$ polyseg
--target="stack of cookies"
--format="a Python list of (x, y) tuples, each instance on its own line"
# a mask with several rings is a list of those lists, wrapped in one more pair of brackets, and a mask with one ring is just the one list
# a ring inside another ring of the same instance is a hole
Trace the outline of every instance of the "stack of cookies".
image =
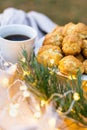
[(66, 75), (75, 74), (73, 75), (77, 74), (77, 73), (79, 69), (82, 74), (84, 73), (87, 74), (87, 41), (87, 26), (85, 24), (81, 23), (76, 24), (72, 23), (69, 23), (64, 26), (58, 26), (50, 33), (46, 35), (42, 46), (39, 50), (37, 57), (38, 62), (46, 66), (50, 67), (54, 67), (54, 66), (58, 67), (59, 71), (64, 74)]

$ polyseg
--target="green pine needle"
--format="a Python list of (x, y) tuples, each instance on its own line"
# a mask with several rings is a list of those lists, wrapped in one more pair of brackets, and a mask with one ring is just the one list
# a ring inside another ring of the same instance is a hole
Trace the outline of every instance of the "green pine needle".
[[(69, 117), (73, 119), (78, 122), (82, 123), (83, 125), (87, 126), (87, 99), (84, 97), (84, 93), (82, 87), (82, 83), (81, 76), (80, 72), (78, 72), (76, 80), (72, 78), (72, 80), (69, 80), (69, 79), (56, 74), (55, 69), (56, 68), (50, 69), (47, 68), (49, 67), (45, 67), (37, 62), (37, 59), (33, 53), (31, 56), (30, 62), (29, 60), (28, 62), (28, 57), (26, 51), (24, 51), (23, 54), (24, 58), (26, 59), (25, 62), (20, 62), (21, 65), (23, 70), (29, 72), (29, 74), (24, 76), (24, 79), (31, 87), (29, 87), (29, 91), (30, 89), (31, 88), (32, 92), (40, 98), (44, 98), (46, 100), (50, 99), (51, 96), (56, 93), (59, 94), (63, 95), (65, 93), (69, 91), (73, 91), (79, 94), (80, 98), (77, 102), (76, 100), (75, 102), (72, 109), (67, 115)], [(59, 97), (55, 96), (53, 99), (56, 105), (55, 104), (55, 108), (62, 108), (62, 112), (65, 113), (69, 108), (74, 99), (73, 97), (73, 93), (70, 93), (64, 97), (60, 99)], [(83, 119), (85, 119), (86, 117), (86, 120)]]

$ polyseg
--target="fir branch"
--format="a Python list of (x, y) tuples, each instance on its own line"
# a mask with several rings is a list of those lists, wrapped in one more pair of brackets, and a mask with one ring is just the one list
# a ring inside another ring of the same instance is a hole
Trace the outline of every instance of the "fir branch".
[[(56, 74), (57, 73), (53, 70), (57, 70), (55, 68), (49, 69), (47, 68), (49, 67), (45, 67), (37, 62), (37, 59), (33, 53), (29, 62), (28, 59), (26, 52), (24, 52), (23, 55), (25, 59), (25, 62), (20, 62), (21, 65), (23, 70), (28, 72), (28, 74), (23, 77), (23, 81), (24, 80), (31, 86), (32, 90), (35, 94), (41, 98), (45, 98), (44, 99), (49, 101), (50, 97), (54, 94), (63, 95), (63, 97), (64, 98), (60, 98), (57, 96), (53, 97), (53, 99), (52, 99), (55, 103), (56, 104), (55, 107), (57, 108), (61, 108), (61, 112), (63, 113), (67, 113), (67, 116), (87, 126), (87, 100), (84, 96), (84, 92), (83, 92), (81, 76), (80, 72), (79, 71), (75, 79), (72, 78), (71, 80), (69, 79)], [(75, 93), (79, 95), (79, 100), (76, 100), (74, 99), (74, 95)], [(73, 91), (73, 93), (69, 93), (69, 91)], [(63, 94), (67, 93), (68, 93), (68, 94), (66, 95)], [(85, 119), (86, 117), (86, 121)]]

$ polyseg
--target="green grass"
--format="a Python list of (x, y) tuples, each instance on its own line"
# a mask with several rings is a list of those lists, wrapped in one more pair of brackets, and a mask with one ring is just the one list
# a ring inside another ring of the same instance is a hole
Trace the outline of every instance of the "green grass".
[(9, 7), (13, 7), (24, 10), (24, 11), (29, 12), (29, 11), (34, 10), (45, 14), (49, 17), (55, 22), (58, 24), (63, 25), (67, 23), (72, 21), (72, 22), (76, 23), (78, 22), (82, 22), (86, 24), (87, 24), (87, 0), (0, 0), (0, 12), (1, 12), (5, 9)]

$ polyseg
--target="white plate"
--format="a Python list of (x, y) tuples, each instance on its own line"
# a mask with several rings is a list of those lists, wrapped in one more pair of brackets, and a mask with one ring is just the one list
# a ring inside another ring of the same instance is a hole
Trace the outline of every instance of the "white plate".
[[(35, 47), (35, 51), (34, 49), (35, 55), (37, 55), (39, 50), (42, 45), (45, 38), (46, 37), (42, 37), (37, 43)], [(83, 79), (81, 80), (87, 80), (87, 75), (83, 74), (81, 78)]]

